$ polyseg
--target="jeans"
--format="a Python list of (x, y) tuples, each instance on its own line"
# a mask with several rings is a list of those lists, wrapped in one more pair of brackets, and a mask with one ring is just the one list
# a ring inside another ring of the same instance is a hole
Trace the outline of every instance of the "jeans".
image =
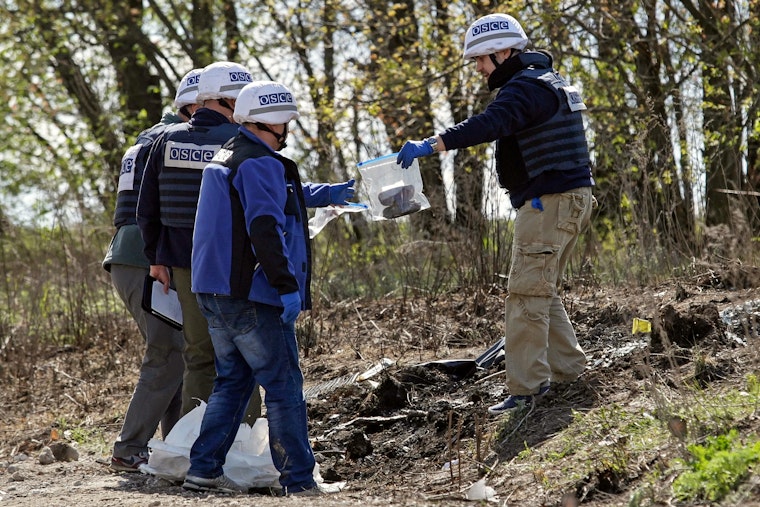
[[(184, 416), (198, 405), (200, 400), (207, 402), (211, 393), (216, 375), (213, 344), (209, 334), (208, 323), (198, 306), (198, 300), (191, 290), (191, 269), (173, 267), (172, 272), (172, 279), (175, 285), (183, 314), (183, 330), (185, 342), (185, 346), (183, 354), (185, 367), (182, 394), (182, 415)], [(244, 422), (253, 426), (256, 418), (261, 417), (261, 397), (257, 387), (253, 392), (246, 413)]]
[(543, 210), (535, 209), (529, 200), (517, 211), (511, 264), (508, 283), (509, 295), (506, 304), (506, 320), (507, 324), (505, 345), (507, 385), (511, 395), (534, 395), (545, 382), (567, 382), (575, 380), (584, 371), (587, 358), (578, 341), (559, 294), (558, 288), (572, 251), (583, 228), (589, 223), (593, 200), (591, 187), (583, 187), (562, 193), (540, 196)]
[(281, 308), (231, 297), (208, 294), (197, 294), (198, 303), (209, 324), (209, 330), (214, 348), (217, 374), (203, 419), (199, 435), (190, 452), (191, 465), (188, 474), (204, 478), (215, 478), (222, 474), (226, 456), (233, 443), (251, 394), (257, 383), (264, 388), (269, 430), (269, 443), (274, 465), (280, 473), (279, 481), (285, 492), (295, 492), (316, 487), (313, 475), (315, 460), (308, 439), (306, 403), (303, 394), (303, 376), (300, 370), (294, 324), (283, 324), (280, 319)]
[(181, 331), (175, 329), (142, 309), (141, 303), (144, 281), (148, 272), (147, 268), (118, 264), (111, 264), (111, 275), (113, 286), (136, 322), (139, 330), (145, 341), (145, 349), (138, 380), (127, 410), (122, 427), (113, 448), (113, 456), (121, 458), (148, 451), (148, 442), (154, 435), (160, 422), (163, 438), (168, 434), (180, 417), (182, 380), (184, 367), (182, 356), (184, 341)]

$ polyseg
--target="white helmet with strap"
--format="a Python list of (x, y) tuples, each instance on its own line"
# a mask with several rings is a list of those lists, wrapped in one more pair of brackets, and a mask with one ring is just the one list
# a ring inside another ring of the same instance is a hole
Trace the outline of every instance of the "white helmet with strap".
[(466, 32), (464, 48), (464, 59), (468, 60), (478, 56), (489, 55), (499, 51), (511, 48), (522, 51), (530, 42), (522, 27), (511, 15), (498, 13), (484, 16), (473, 22)]
[(196, 98), (198, 94), (198, 88), (199, 76), (203, 69), (195, 68), (184, 75), (177, 88), (173, 105), (177, 110), (188, 105), (196, 104)]
[(285, 124), (299, 117), (297, 106), (291, 92), (285, 85), (271, 81), (254, 81), (243, 88), (237, 98), (233, 118), (237, 124), (250, 123), (261, 123), (273, 125)]
[(236, 63), (225, 61), (221, 61), (206, 66), (202, 71), (199, 77), (197, 101), (200, 102), (211, 99), (236, 99), (239, 93), (243, 87), (252, 81), (252, 77), (249, 71), (241, 65)]

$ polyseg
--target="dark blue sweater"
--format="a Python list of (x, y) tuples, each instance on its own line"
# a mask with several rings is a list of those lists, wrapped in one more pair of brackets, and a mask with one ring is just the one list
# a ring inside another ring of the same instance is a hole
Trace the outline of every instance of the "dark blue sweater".
[[(518, 133), (545, 123), (554, 116), (560, 106), (556, 93), (536, 79), (510, 79), (518, 72), (527, 67), (526, 62), (538, 63), (544, 66), (551, 66), (551, 58), (540, 53), (530, 52), (508, 59), (497, 70), (501, 75), (501, 80), (496, 83), (499, 90), (496, 96), (483, 112), (475, 115), (444, 131), (440, 136), (447, 150), (464, 148), (511, 137)], [(561, 192), (576, 188), (594, 185), (589, 166), (583, 166), (571, 171), (547, 171), (523, 185), (510, 189), (510, 199), (513, 207), (519, 208), (528, 200), (542, 195)], [(494, 88), (492, 79), (488, 83)], [(513, 156), (520, 157), (517, 151)]]

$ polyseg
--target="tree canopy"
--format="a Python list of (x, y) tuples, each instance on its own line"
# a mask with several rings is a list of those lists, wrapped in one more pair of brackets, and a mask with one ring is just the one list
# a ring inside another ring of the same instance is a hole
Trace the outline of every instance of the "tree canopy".
[[(556, 67), (581, 89), (588, 108), (586, 119), (600, 206), (594, 228), (600, 236), (630, 236), (655, 246), (664, 240), (689, 250), (697, 246), (700, 226), (721, 224), (747, 228), (756, 236), (760, 227), (758, 212), (760, 124), (756, 74), (760, 58), (758, 0), (719, 2), (668, 0), (577, 2), (514, 2), (442, 0), (263, 0), (257, 1), (203, 0), (181, 3), (160, 0), (96, 1), (21, 1), (4, 1), (0, 14), (1, 84), (4, 89), (2, 136), (5, 141), (0, 161), (4, 214), (14, 212), (15, 197), (34, 195), (38, 213), (75, 208), (83, 220), (106, 223), (112, 209), (121, 155), (139, 131), (157, 122), (171, 103), (177, 83), (186, 71), (219, 60), (232, 60), (248, 66), (255, 78), (281, 81), (295, 91), (302, 116), (295, 129), (288, 155), (300, 161), (308, 179), (338, 181), (355, 175), (355, 163), (398, 150), (406, 139), (426, 138), (481, 110), (491, 98), (480, 76), (461, 57), (465, 28), (478, 17), (493, 12), (507, 12), (519, 19), (535, 47), (551, 51)], [(484, 221), (495, 217), (489, 200), (503, 192), (495, 188), (489, 145), (421, 160), (421, 172), (432, 211), (411, 217), (421, 232), (463, 230), (480, 235)]]

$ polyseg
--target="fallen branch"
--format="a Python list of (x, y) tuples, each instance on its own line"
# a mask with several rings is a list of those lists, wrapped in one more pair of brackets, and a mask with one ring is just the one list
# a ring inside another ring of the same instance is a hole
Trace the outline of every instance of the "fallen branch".
[(345, 429), (351, 426), (367, 426), (376, 425), (381, 427), (391, 425), (409, 418), (416, 417), (426, 417), (428, 412), (419, 410), (413, 410), (400, 414), (386, 417), (380, 416), (357, 417), (336, 427), (335, 430), (340, 430)]

